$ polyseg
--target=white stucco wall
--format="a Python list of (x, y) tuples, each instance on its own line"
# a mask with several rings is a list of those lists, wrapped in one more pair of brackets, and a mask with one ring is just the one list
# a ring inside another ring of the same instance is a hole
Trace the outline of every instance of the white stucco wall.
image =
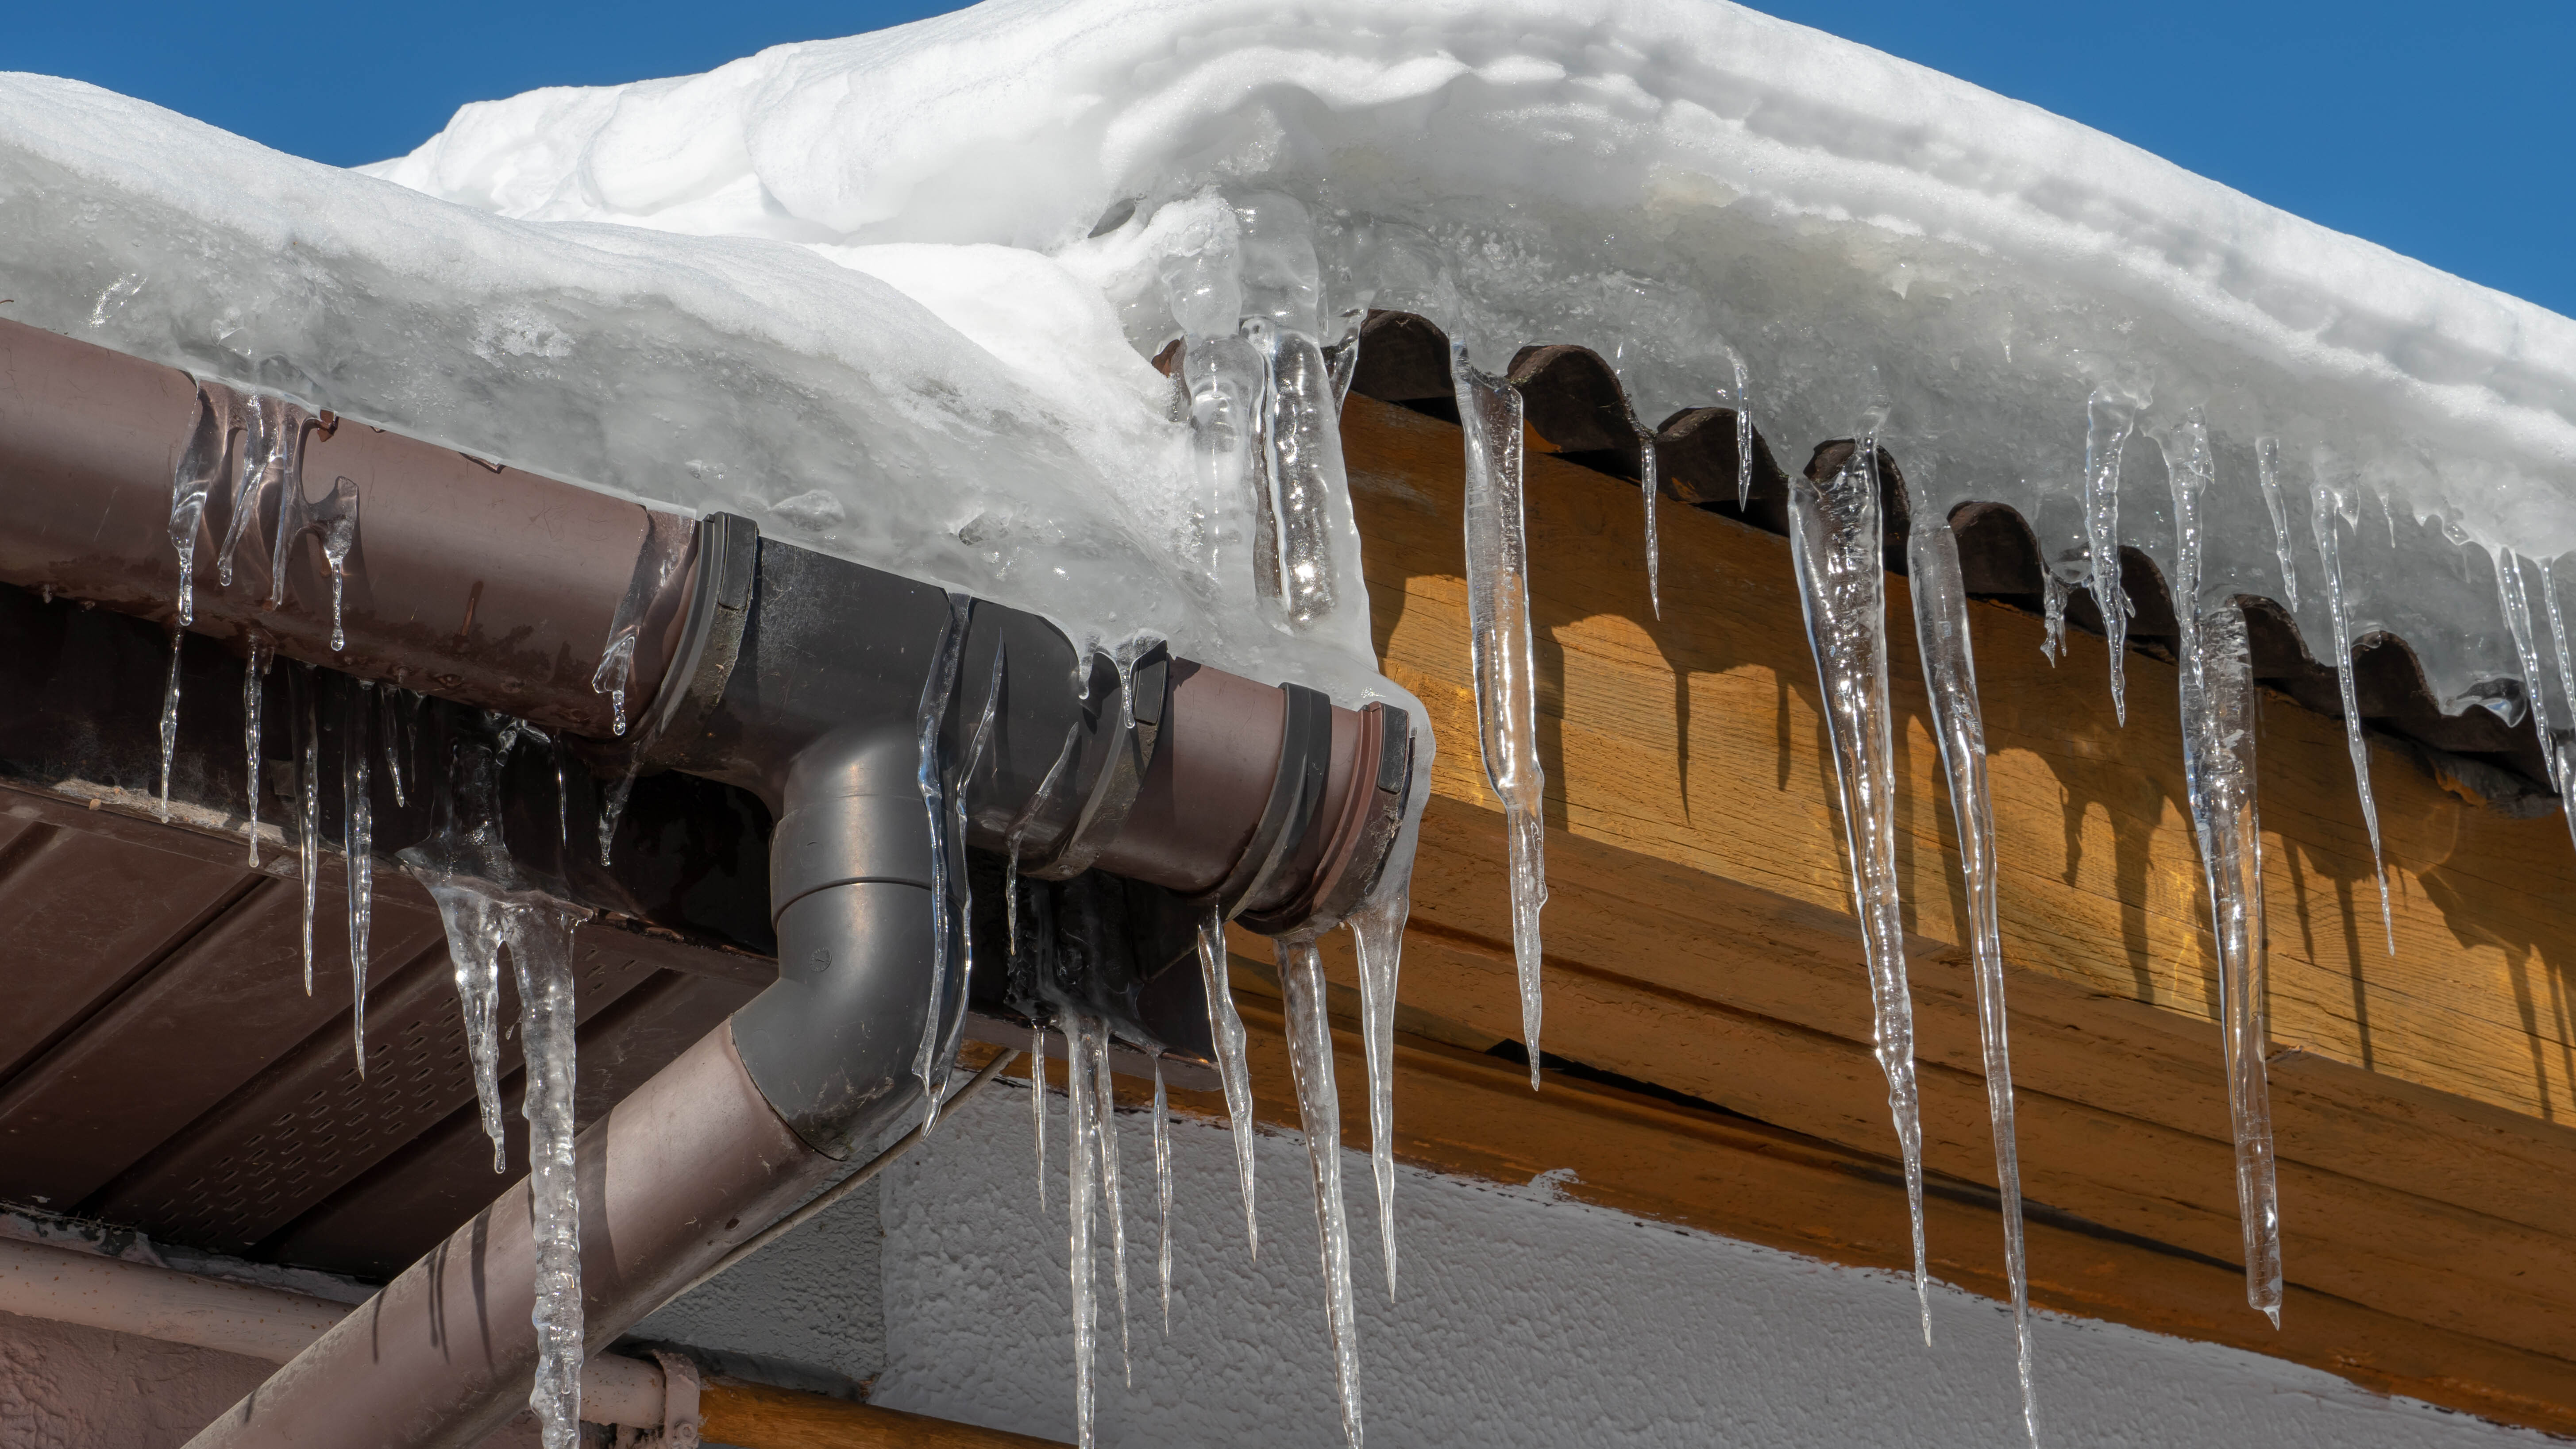
[[(1860, 1445), (2008, 1445), (2018, 1440), (2008, 1317), (1991, 1302), (1946, 1290), (1934, 1298), (1936, 1347), (1921, 1346), (1910, 1281), (1624, 1217), (1527, 1188), (1503, 1189), (1406, 1170), (1398, 1179), (1401, 1297), (1390, 1306), (1380, 1276), (1365, 1158), (1345, 1154), (1359, 1290), (1367, 1426), (1371, 1445), (1739, 1445), (1778, 1449)], [(1175, 1125), (1175, 1281), (1169, 1338), (1156, 1308), (1148, 1123), (1121, 1117), (1133, 1302), (1134, 1386), (1119, 1384), (1114, 1310), (1107, 1319), (1099, 1428), (1102, 1445), (1337, 1445), (1305, 1151), (1294, 1137), (1261, 1142), (1262, 1261), (1247, 1262), (1228, 1139), (1218, 1127)], [(1059, 1097), (1047, 1214), (1037, 1211), (1026, 1091), (1012, 1086), (961, 1110), (883, 1180), (881, 1218), (885, 1365), (873, 1396), (881, 1404), (1070, 1440), (1073, 1403)], [(2413, 1403), (2376, 1397), (2331, 1376), (2262, 1357), (2098, 1323), (2044, 1317), (2036, 1336), (2043, 1433), (2051, 1446), (2267, 1445), (2274, 1449), (2465, 1449), (2560, 1442)], [(821, 1239), (778, 1247), (798, 1261), (771, 1271), (849, 1280)], [(845, 1312), (864, 1318), (872, 1308), (853, 1290)]]

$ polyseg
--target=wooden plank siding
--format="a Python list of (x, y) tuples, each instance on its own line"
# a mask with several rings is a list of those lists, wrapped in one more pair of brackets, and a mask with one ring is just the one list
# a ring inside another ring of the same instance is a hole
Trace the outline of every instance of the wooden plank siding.
[[(2063, 665), (2042, 659), (2039, 620), (1981, 605), (1973, 617), (1989, 735), (2035, 1302), (2256, 1350), (2497, 1419), (2576, 1432), (2576, 1241), (2565, 1228), (2576, 1162), (2576, 1031), (2565, 974), (2576, 965), (2576, 856), (2559, 816), (2513, 820), (2447, 795), (2405, 755), (2374, 754), (2399, 948), (2386, 953), (2340, 724), (2271, 698), (2260, 743), (2276, 1116), (2289, 1303), (2278, 1333), (2244, 1303), (2208, 917), (2184, 801), (2174, 668), (2132, 653), (2127, 728), (2112, 720), (2103, 641), (2076, 631)], [(1636, 489), (1531, 450), (1528, 513), (1548, 819), (1546, 1052), (1708, 1104), (1661, 1101), (1559, 1076), (1533, 1097), (1519, 1068), (1475, 1049), (1521, 1033), (1511, 968), (1501, 823), (1476, 755), (1460, 543), (1460, 438), (1455, 426), (1355, 395), (1343, 427), (1379, 648), (1387, 674), (1423, 698), (1443, 746), (1427, 811), (1401, 990), (1407, 1032), (1397, 1107), (1400, 1150), (1425, 1165), (1506, 1179), (1571, 1166), (1570, 1193), (1605, 1205), (1849, 1263), (1903, 1267), (1906, 1225), (1835, 811), (1831, 766), (1785, 540), (1675, 503), (1661, 509), (1663, 620), (1647, 612)], [(1888, 611), (1897, 725), (1897, 806), (1922, 1078), (1934, 1272), (1978, 1292), (2001, 1296), (2000, 1234), (1952, 821), (1929, 728), (1904, 579), (1890, 577)], [(1264, 1113), (1293, 1123), (1282, 1062), (1263, 1059)], [(1254, 971), (1238, 991), (1272, 1043), (1277, 1018)], [(1355, 1105), (1361, 1069), (1350, 1052), (1341, 1083)]]

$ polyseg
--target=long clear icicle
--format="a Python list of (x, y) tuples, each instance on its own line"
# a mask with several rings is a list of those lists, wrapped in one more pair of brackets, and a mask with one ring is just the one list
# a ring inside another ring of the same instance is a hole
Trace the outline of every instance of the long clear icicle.
[(949, 885), (949, 823), (940, 736), (955, 687), (971, 603), (965, 596), (951, 595), (949, 621), (931, 661), (917, 710), (917, 784), (923, 803), (930, 842), (930, 905), (933, 927), (932, 982), (913, 1071), (922, 1083), (926, 1101), (925, 1136), (936, 1119), (939, 1051), (946, 1005), (952, 997), (952, 921)]
[[(2289, 508), (2279, 475), (2279, 439), (2265, 435), (2256, 440), (2258, 483), (2275, 532), (2276, 551), (2283, 591), (2283, 603), (2295, 615), (2300, 607)], [(2336, 566), (2330, 559), (2326, 566), (2331, 576)], [(2329, 590), (2337, 586), (2330, 576)]]
[(170, 634), (170, 656), (164, 697), (159, 718), (159, 767), (157, 817), (165, 822), (169, 819), (172, 776), (174, 764), (184, 642), (187, 634), (184, 628), (174, 624)]
[(1085, 1028), (1092, 1036), (1089, 1055), (1096, 1077), (1093, 1101), (1094, 1123), (1091, 1135), (1098, 1159), (1102, 1207), (1109, 1220), (1115, 1296), (1119, 1312), (1122, 1374), (1132, 1386), (1127, 1256), (1111, 1062), (1111, 1043), (1105, 1018), (1090, 1018)]
[(1873, 1001), (1876, 1057), (1888, 1081), (1891, 1113), (1899, 1141), (1908, 1196), (1916, 1280), (1926, 1343), (1931, 1333), (1922, 1201), (1921, 1133), (1898, 872), (1879, 490), (1875, 438), (1864, 438), (1839, 470), (1820, 482), (1799, 477), (1790, 486), (1793, 553), (1804, 616), (1833, 746), (1849, 863)]
[(1394, 1022), (1403, 931), (1409, 915), (1409, 880), (1393, 880), (1381, 885), (1379, 895), (1349, 917), (1359, 969), (1362, 1024), (1368, 1082), (1371, 1154), (1387, 1293), (1391, 1302), (1396, 1295), (1397, 1257), (1394, 1223), (1394, 1175), (1392, 1098)]
[(193, 623), (193, 581), (198, 540), (211, 489), (220, 468), (227, 435), (217, 407), (201, 386), (198, 395), (199, 413), (191, 438), (173, 472), (167, 531), (176, 556), (175, 621), (171, 633), (171, 654), (160, 721), (160, 765), (157, 814), (165, 823), (169, 818), (185, 632)]
[(1155, 1164), (1158, 1217), (1158, 1273), (1164, 1334), (1168, 1336), (1170, 1328), (1172, 1273), (1172, 1218), (1173, 1184), (1171, 1168), (1167, 1093), (1161, 1058), (1158, 1054), (1153, 1060), (1153, 1152)]
[(1918, 499), (1907, 549), (1919, 646), (1936, 735), (1960, 840), (1961, 874), (1968, 907), (1985, 1079), (1989, 1102), (2025, 1430), (2034, 1449), (2039, 1445), (2028, 1310), (2027, 1267), (2011, 1071), (1993, 825), (1966, 592), (1955, 534), (1946, 520), (1930, 523), (1929, 499)]
[(1212, 911), (1199, 930), (1197, 944), (1220, 1080), (1227, 1103), (1237, 1165), (1249, 1255), (1257, 1260), (1258, 1238), (1254, 1202), (1255, 1155), (1253, 1098), (1249, 1078), (1245, 1029), (1229, 988), (1229, 964), (1222, 920)]
[(310, 665), (300, 665), (290, 674), (296, 728), (299, 866), (302, 889), (301, 939), (304, 989), (309, 998), (313, 991), (314, 977), (313, 935), (316, 914), (319, 861), (319, 803), (318, 676)]
[[(2341, 567), (2336, 521), (2345, 509), (2342, 497), (2329, 483), (2319, 479), (2312, 492), (2312, 528), (2320, 556), (2346, 740), (2360, 806), (2373, 853), (2374, 871), (2388, 952), (2395, 956), (2393, 917), (2380, 826), (2370, 774), (2368, 748), (2358, 704), (2352, 652), (2352, 624)], [(2203, 475), (2206, 479), (2206, 441), (2202, 441)], [(2282, 546), (2286, 570), (2287, 545)]]
[(246, 778), (245, 826), (248, 865), (255, 870), (259, 864), (259, 831), (262, 782), (262, 725), (263, 683), (273, 651), (266, 636), (254, 630), (250, 633), (244, 674), (243, 701)]
[(2125, 650), (2129, 605), (2121, 580), (2118, 519), (2118, 491), (2123, 451), (2135, 424), (2135, 405), (2107, 390), (2098, 388), (2088, 400), (2084, 508), (2091, 577), (2091, 590), (2102, 617), (2108, 642), (2111, 688), (2117, 721), (2125, 726)]
[(1462, 344), (1452, 352), (1453, 385), (1465, 435), (1465, 548), (1473, 668), (1482, 755), (1488, 782), (1505, 809), (1515, 956), (1531, 1084), (1538, 1087), (1541, 1061), (1541, 912), (1546, 899), (1543, 807), (1544, 777), (1537, 746), (1537, 711), (1523, 506), (1523, 400), (1516, 388), (1475, 368)]
[[(2576, 658), (2572, 658), (2569, 635), (2556, 589), (2552, 564), (2544, 560), (2536, 564), (2553, 640), (2556, 677), (2561, 697), (2569, 707), (2572, 724), (2576, 724)], [(2570, 831), (2572, 841), (2576, 841), (2576, 809), (2563, 809), (2562, 814)], [(2561, 738), (2557, 747), (2562, 751), (2576, 751), (2576, 733)], [(2576, 779), (2576, 758), (2572, 758), (2565, 774)], [(2562, 801), (2567, 797), (2562, 785)]]
[(2204, 606), (2201, 597), (2201, 496), (2209, 477), (2204, 467), (2169, 468), (2177, 537), (2174, 594), (2180, 634), (2180, 705), (2187, 787), (2219, 955), (2222, 1041), (2232, 1127), (2248, 1301), (2278, 1325), (2282, 1288), (2277, 1192), (2266, 1058), (2268, 1046), (2260, 838), (2256, 796), (2256, 694), (2244, 614), (2231, 598)]
[(1732, 362), (1735, 388), (1735, 423), (1739, 512), (1748, 508), (1752, 483), (1753, 428), (1749, 405), (1749, 379), (1746, 364), (1739, 357)]
[(1645, 561), (1651, 608), (1654, 617), (1660, 621), (1659, 551), (1657, 512), (1659, 488), (1659, 463), (1656, 443), (1653, 435), (1640, 432), (1640, 484), (1643, 508)]
[(1361, 1404), (1349, 1238), (1342, 1191), (1340, 1118), (1325, 983), (1319, 954), (1312, 938), (1282, 938), (1277, 942), (1279, 972), (1284, 992), (1291, 1065), (1313, 1174), (1322, 1275), (1346, 1443), (1354, 1449), (1362, 1444)]
[[(2521, 561), (2511, 550), (2497, 554), (2497, 581), (2501, 608), (2523, 672), (2529, 714), (2551, 786), (2564, 801), (2576, 800), (2576, 695), (2567, 700), (2570, 719), (2566, 724), (2553, 714)], [(2576, 835), (2576, 809), (2570, 809), (2570, 835)]]
[(960, 933), (959, 966), (955, 996), (961, 1005), (955, 1020), (937, 1047), (933, 1068), (939, 1079), (929, 1093), (923, 1128), (927, 1135), (947, 1094), (960, 1035), (964, 1027), (964, 1003), (972, 999), (974, 963), (974, 911), (971, 869), (963, 868), (968, 831), (967, 802), (970, 783), (980, 767), (996, 721), (1007, 652), (997, 641), (980, 714), (962, 765), (946, 783), (947, 821), (953, 848), (962, 867), (954, 873), (958, 897), (957, 919)]
[(346, 697), (342, 733), (343, 845), (348, 935), (353, 996), (353, 1043), (359, 1076), (366, 1076), (365, 1020), (369, 940), (371, 931), (373, 855), (369, 733), (375, 712), (372, 685), (360, 680)]
[(1094, 1444), (1095, 1385), (1093, 1367), (1097, 1344), (1096, 1279), (1092, 1220), (1096, 1125), (1093, 1104), (1092, 1031), (1080, 1012), (1067, 1011), (1062, 1022), (1067, 1043), (1069, 1260), (1076, 1380), (1077, 1444), (1086, 1449)]
[(440, 912), (446, 936), (481, 1122), (493, 1149), (493, 1169), (496, 1175), (507, 1171), (507, 1151), (498, 1078), (498, 963), (504, 936), (504, 906), (483, 884), (415, 866), (411, 872), (428, 890)]
[(576, 1003), (572, 956), (576, 911), (551, 905), (514, 905), (510, 912), (509, 944), (521, 1003), (521, 1035), (526, 1083), (522, 1109), (528, 1125), (536, 1273), (535, 1323), (539, 1357), (528, 1401), (539, 1418), (544, 1449), (575, 1449), (579, 1441), (580, 1381), (585, 1354), (575, 1150)]
[(1042, 1023), (1032, 1027), (1032, 1043), (1029, 1055), (1029, 1081), (1032, 1103), (1033, 1140), (1037, 1164), (1038, 1204), (1042, 1214), (1047, 1211), (1046, 1177), (1047, 1159), (1046, 1147), (1047, 1095), (1048, 1088), (1046, 1071), (1048, 1030)]

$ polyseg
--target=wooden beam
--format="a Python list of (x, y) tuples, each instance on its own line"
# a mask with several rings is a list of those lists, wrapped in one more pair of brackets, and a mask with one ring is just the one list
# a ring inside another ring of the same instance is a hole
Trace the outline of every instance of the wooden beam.
[[(2245, 1305), (2215, 1015), (2215, 964), (2183, 793), (2174, 669), (2132, 653), (2126, 729), (2110, 717), (2103, 642), (2078, 632), (2061, 666), (2041, 659), (2037, 619), (1984, 605), (1974, 618), (1992, 761), (2026, 1193), (2058, 1227), (2033, 1228), (2035, 1293), (2070, 1310), (2257, 1349), (2515, 1422), (2576, 1428), (2576, 1249), (2559, 1224), (2576, 1177), (2576, 1031), (2561, 970), (2576, 962), (2576, 859), (2560, 819), (2510, 820), (2447, 795), (2405, 755), (2375, 752), (2399, 947), (2386, 955), (2340, 725), (2273, 698), (2261, 742), (2275, 1095), (2290, 1306), (2278, 1335)], [(1655, 1130), (1770, 1163), (1830, 1161), (1839, 1192), (1797, 1194), (1741, 1164), (1675, 1177), (1652, 1149), (1624, 1158), (1545, 1125), (1560, 1088), (1443, 1115), (1409, 1075), (1398, 1115), (1411, 1154), (1454, 1170), (1578, 1167), (1581, 1196), (1838, 1260), (1895, 1266), (1885, 1159), (1894, 1145), (1875, 1062), (1824, 731), (1784, 540), (1677, 504), (1662, 508), (1664, 619), (1645, 610), (1638, 496), (1633, 486), (1532, 452), (1527, 502), (1549, 831), (1545, 1050), (1753, 1118), (1799, 1148), (1698, 1125)], [(1355, 395), (1345, 413), (1345, 440), (1382, 667), (1423, 699), (1443, 745), (1425, 823), (1401, 998), (1424, 1044), (1518, 1037), (1499, 819), (1476, 757), (1461, 558), (1459, 433), (1451, 425)], [(1994, 1182), (1953, 837), (1924, 702), (1903, 579), (1891, 578), (1888, 612), (1898, 731), (1898, 810), (1930, 1168), (1965, 1193)], [(1998, 1292), (1994, 1215), (1945, 1197), (1931, 1228), (1944, 1276)]]
[(700, 1396), (703, 1438), (749, 1449), (1033, 1449), (1059, 1442), (822, 1396), (718, 1378), (707, 1383)]

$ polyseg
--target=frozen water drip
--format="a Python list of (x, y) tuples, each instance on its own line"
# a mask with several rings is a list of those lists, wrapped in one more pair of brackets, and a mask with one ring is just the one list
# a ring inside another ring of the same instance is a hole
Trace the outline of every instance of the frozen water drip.
[(2267, 1068), (2268, 1033), (2259, 826), (2256, 805), (2257, 696), (2243, 611), (2231, 598), (2203, 604), (2200, 503), (2210, 475), (2186, 447), (2181, 464), (2169, 470), (2177, 536), (2174, 594), (2179, 631), (2180, 704), (2187, 791), (2201, 857), (2218, 956), (2223, 1054), (2230, 1109), (2248, 1301), (2278, 1325), (2283, 1294), (2277, 1194)]
[(1875, 1054), (1888, 1083), (1890, 1107), (1899, 1142), (1908, 1197), (1916, 1281), (1926, 1344), (1931, 1335), (1923, 1214), (1921, 1132), (1898, 871), (1877, 440), (1865, 435), (1838, 469), (1822, 480), (1794, 479), (1791, 485), (1792, 550), (1802, 606), (1833, 748), (1845, 841), (1873, 1002)]
[(1344, 1434), (1349, 1449), (1359, 1449), (1363, 1437), (1349, 1238), (1342, 1189), (1339, 1101), (1334, 1082), (1333, 1049), (1320, 956), (1312, 938), (1279, 938), (1276, 943), (1279, 973), (1285, 998), (1287, 1036), (1294, 1079), (1313, 1176), (1322, 1275)]
[(372, 916), (373, 822), (370, 780), (371, 747), (368, 734), (376, 712), (371, 683), (359, 680), (345, 697), (342, 724), (343, 853), (347, 900), (347, 921), (353, 995), (353, 1048), (360, 1078), (366, 1075), (365, 1019), (369, 940)]
[(1543, 820), (1544, 774), (1538, 753), (1528, 571), (1523, 511), (1523, 400), (1510, 382), (1478, 371), (1462, 345), (1454, 345), (1451, 359), (1452, 379), (1465, 440), (1465, 547), (1473, 669), (1482, 756), (1489, 784), (1505, 809), (1515, 959), (1532, 1088), (1539, 1085), (1541, 1054), (1541, 912), (1546, 899)]
[[(2339, 491), (2321, 478), (2313, 487), (2311, 524), (2320, 557), (2347, 748), (2354, 774), (2358, 800), (2371, 845), (2384, 934), (2390, 956), (2396, 954), (2393, 919), (2380, 825), (2370, 775), (2368, 750), (2354, 676), (2352, 620), (2345, 590), (2336, 521), (2349, 512)], [(2199, 477), (2208, 482), (2205, 439)], [(2283, 549), (2285, 576), (2288, 559), (2286, 540)], [(2278, 490), (2267, 483), (2267, 492)]]
[(1249, 1256), (1257, 1260), (1258, 1237), (1254, 1203), (1255, 1157), (1253, 1093), (1249, 1081), (1246, 1032), (1229, 987), (1229, 965), (1223, 920), (1212, 911), (1198, 930), (1197, 946), (1210, 1018), (1210, 1027), (1235, 1150)]
[(1362, 1027), (1367, 1072), (1372, 1174), (1374, 1180), (1388, 1300), (1395, 1298), (1397, 1255), (1394, 1226), (1394, 1171), (1392, 1106), (1394, 1026), (1403, 931), (1409, 916), (1409, 860), (1400, 877), (1392, 867), (1372, 898), (1350, 917), (1360, 983)]
[(1936, 737), (1959, 835), (1962, 881), (1968, 905), (1984, 1071), (1992, 1131), (2025, 1431), (2034, 1449), (2039, 1445), (2031, 1353), (2026, 1248), (2018, 1163), (1992, 812), (1964, 576), (1955, 535), (1947, 520), (1936, 521), (1927, 499), (1918, 494), (1908, 551), (1917, 633)]

